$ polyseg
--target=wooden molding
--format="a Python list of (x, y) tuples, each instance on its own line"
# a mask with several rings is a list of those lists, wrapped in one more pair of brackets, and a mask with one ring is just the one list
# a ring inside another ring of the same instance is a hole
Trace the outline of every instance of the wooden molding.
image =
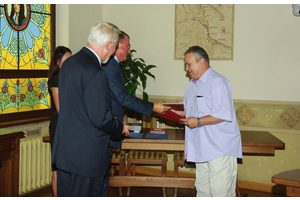
[(286, 194), (286, 190), (285, 186), (281, 185), (273, 185), (261, 183), (248, 181), (243, 180), (239, 180), (238, 179), (237, 184), (239, 187), (240, 188), (246, 189), (259, 191), (271, 193), (284, 194), (284, 195)]
[(11, 119), (13, 120), (8, 120), (6, 121), (1, 118), (3, 116), (0, 116), (0, 128), (5, 128), (14, 126), (18, 126), (27, 124), (36, 123), (47, 121), (50, 121), (51, 119), (51, 115), (47, 115), (49, 116), (44, 116), (31, 118), (15, 120)]

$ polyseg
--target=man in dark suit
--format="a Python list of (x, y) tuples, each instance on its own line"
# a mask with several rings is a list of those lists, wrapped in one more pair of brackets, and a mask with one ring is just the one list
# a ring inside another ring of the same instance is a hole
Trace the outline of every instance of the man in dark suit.
[[(119, 62), (125, 61), (127, 59), (127, 55), (131, 52), (130, 47), (130, 39), (129, 35), (122, 31), (120, 32), (119, 39), (119, 43), (115, 55), (111, 57), (107, 64), (103, 65), (103, 69), (106, 73), (109, 79), (109, 85), (111, 93), (112, 101), (112, 111), (113, 115), (117, 117), (118, 120), (122, 121), (124, 113), (124, 108), (131, 110), (144, 115), (150, 116), (152, 111), (156, 112), (161, 113), (171, 108), (169, 106), (164, 106), (162, 102), (157, 102), (155, 103), (144, 101), (127, 92), (124, 85), (123, 80), (123, 76)], [(109, 170), (105, 178), (105, 183), (104, 187), (103, 196), (108, 196), (108, 192)], [(112, 140), (110, 146), (113, 148), (121, 148), (121, 140)]]
[(111, 111), (111, 100), (108, 79), (106, 73), (101, 69), (101, 61), (107, 61), (115, 51), (118, 40), (119, 30), (115, 25), (105, 22), (100, 22), (92, 27), (88, 38), (88, 44), (77, 53), (66, 60), (63, 65), (60, 71), (59, 80), (60, 112), (56, 132), (56, 136), (53, 144), (52, 163), (56, 163), (57, 171), (57, 188), (58, 196), (102, 196), (104, 177), (109, 167), (108, 156), (110, 139), (120, 140), (122, 133), (129, 134), (122, 122), (116, 119)]

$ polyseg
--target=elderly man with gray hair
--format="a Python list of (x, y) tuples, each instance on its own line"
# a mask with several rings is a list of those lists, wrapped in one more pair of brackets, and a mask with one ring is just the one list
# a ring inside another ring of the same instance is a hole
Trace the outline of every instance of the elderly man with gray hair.
[(105, 72), (101, 69), (101, 63), (105, 62), (115, 51), (118, 42), (120, 30), (114, 25), (106, 22), (98, 22), (91, 30), (88, 39), (88, 44), (77, 53), (66, 60), (61, 68), (59, 78), (60, 111), (52, 153), (52, 163), (55, 163), (57, 168), (57, 195), (61, 197), (69, 197), (102, 196), (104, 177), (109, 167), (108, 154), (110, 139), (120, 139), (122, 133), (129, 134), (128, 127), (123, 125), (123, 123), (115, 118), (111, 111), (111, 100), (108, 79)]

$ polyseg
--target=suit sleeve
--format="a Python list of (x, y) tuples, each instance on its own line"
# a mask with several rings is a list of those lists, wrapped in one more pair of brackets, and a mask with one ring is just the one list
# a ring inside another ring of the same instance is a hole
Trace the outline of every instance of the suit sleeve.
[(108, 83), (108, 79), (104, 71), (101, 70), (92, 77), (84, 91), (84, 99), (86, 103), (87, 111), (89, 117), (92, 124), (99, 129), (110, 135), (112, 139), (116, 140), (120, 139), (122, 134), (123, 128), (123, 123), (118, 120), (112, 115), (111, 108), (111, 101), (109, 87)]
[(107, 69), (105, 71), (107, 75), (109, 78), (109, 84), (111, 92), (112, 99), (116, 102), (123, 107), (145, 115), (150, 116), (153, 108), (153, 103), (151, 102), (144, 101), (127, 92), (127, 91), (124, 86), (122, 72), (120, 67), (118, 63), (116, 61), (116, 65), (106, 66)]

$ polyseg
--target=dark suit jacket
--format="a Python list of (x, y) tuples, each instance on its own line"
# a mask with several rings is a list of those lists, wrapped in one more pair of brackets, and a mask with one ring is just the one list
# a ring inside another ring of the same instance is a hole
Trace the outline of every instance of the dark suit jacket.
[[(121, 68), (118, 62), (112, 56), (107, 64), (102, 67), (103, 69), (106, 73), (109, 79), (109, 85), (111, 93), (112, 101), (112, 113), (121, 121), (123, 120), (124, 110), (124, 108), (126, 108), (142, 114), (150, 116), (153, 108), (153, 103), (144, 101), (127, 92), (124, 85), (123, 80), (123, 76)], [(113, 140), (111, 142), (111, 147), (118, 148), (122, 147), (121, 146), (121, 140), (117, 141)]]
[(65, 61), (60, 71), (59, 78), (59, 89), (60, 111), (53, 147), (52, 158), (52, 162), (56, 164), (57, 168), (67, 172), (83, 176), (93, 177), (100, 176), (104, 176), (108, 169), (108, 154), (110, 139), (120, 139), (122, 134), (123, 126), (122, 121), (116, 120), (111, 111), (111, 100), (108, 79), (106, 74), (102, 69), (96, 56), (88, 48), (82, 48), (78, 53), (72, 56)]

